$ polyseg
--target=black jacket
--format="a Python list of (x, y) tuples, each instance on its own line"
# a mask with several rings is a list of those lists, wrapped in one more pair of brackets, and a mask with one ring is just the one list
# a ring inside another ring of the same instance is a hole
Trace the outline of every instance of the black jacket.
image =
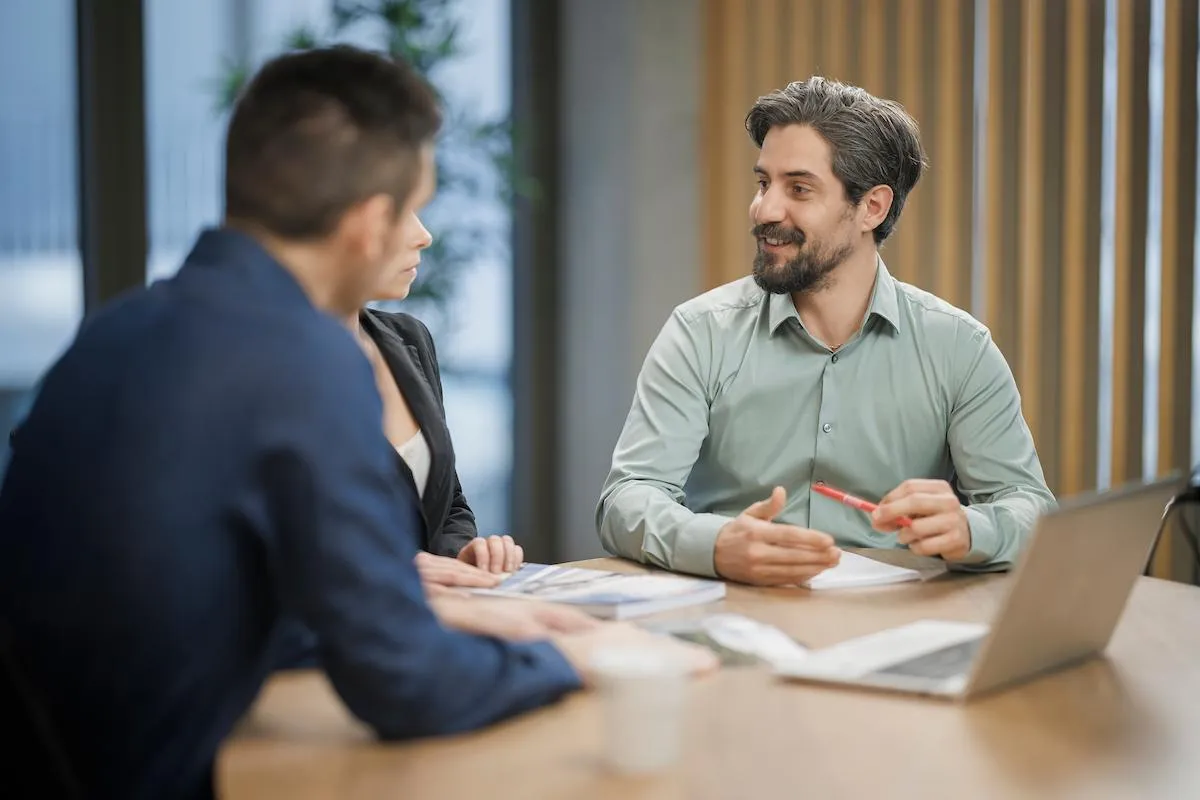
[[(457, 475), (452, 440), (446, 423), (440, 374), (433, 340), (425, 325), (409, 314), (366, 310), (360, 316), (363, 327), (379, 348), (416, 422), (424, 434), (431, 452), (431, 467), (422, 501), (422, 509), (426, 523), (426, 538), (421, 544), (422, 549), (438, 555), (455, 556), (477, 533), (475, 517), (465, 498)], [(411, 473), (399, 455), (397, 461), (402, 476), (411, 482)]]

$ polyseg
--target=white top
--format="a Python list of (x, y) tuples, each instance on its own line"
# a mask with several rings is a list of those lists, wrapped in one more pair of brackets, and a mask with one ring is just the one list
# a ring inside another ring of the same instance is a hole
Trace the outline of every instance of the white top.
[(427, 440), (419, 429), (416, 434), (409, 440), (395, 449), (407, 465), (412, 474), (418, 494), (422, 499), (426, 486), (431, 466), (432, 457)]

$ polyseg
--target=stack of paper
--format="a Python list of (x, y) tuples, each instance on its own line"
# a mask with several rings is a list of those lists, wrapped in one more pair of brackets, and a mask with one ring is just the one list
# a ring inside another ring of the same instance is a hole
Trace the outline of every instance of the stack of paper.
[(913, 569), (894, 566), (847, 551), (843, 551), (838, 565), (819, 574), (801, 585), (814, 590), (847, 588), (871, 586), (917, 580), (921, 579), (921, 573)]

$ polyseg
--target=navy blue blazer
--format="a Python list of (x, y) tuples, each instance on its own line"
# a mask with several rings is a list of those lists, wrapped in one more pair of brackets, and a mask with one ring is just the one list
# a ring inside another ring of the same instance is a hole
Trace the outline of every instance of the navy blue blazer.
[(428, 608), (412, 561), (424, 534), (420, 504), (408, 481), (396, 480), (396, 454), (382, 434), (380, 403), (369, 365), (344, 325), (314, 308), (295, 280), (250, 238), (228, 229), (203, 233), (177, 276), (114, 302), (85, 323), (71, 346), (49, 372), (29, 415), (13, 437), (12, 457), (0, 495), (0, 619), (88, 797), (209, 797), (217, 746), (252, 702), (275, 661), (281, 617), (296, 617), (317, 635), (321, 663), (349, 708), (385, 738), (415, 737), (465, 731), (550, 702), (579, 685), (573, 669), (549, 643), (516, 644), (444, 630)]
[[(366, 310), (359, 315), (363, 328), (379, 348), (399, 389), (428, 443), (431, 454), (431, 469), (422, 498), (422, 508), (426, 525), (422, 549), (438, 555), (456, 557), (461, 549), (477, 535), (475, 517), (464, 496), (457, 473), (454, 449), (446, 421), (440, 372), (434, 343), (426, 326), (410, 314)], [(410, 480), (411, 475), (402, 459), (398, 459), (402, 473)]]

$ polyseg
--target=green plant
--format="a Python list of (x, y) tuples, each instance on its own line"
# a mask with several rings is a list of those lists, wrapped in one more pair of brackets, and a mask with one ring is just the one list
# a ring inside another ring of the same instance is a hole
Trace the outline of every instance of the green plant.
[[(425, 264), (406, 304), (443, 316), (463, 268), (482, 255), (506, 254), (508, 246), (507, 219), (488, 210), (510, 207), (515, 191), (533, 195), (537, 188), (516, 175), (513, 168), (511, 124), (509, 118), (485, 119), (469, 108), (459, 107), (442, 94), (445, 122), (437, 150), (437, 195), (423, 216), (435, 239), (423, 258)], [(436, 87), (440, 69), (462, 56), (458, 0), (334, 0), (328, 30), (299, 27), (284, 38), (280, 51), (302, 50), (345, 41), (373, 47), (407, 60)], [(252, 74), (252, 64), (227, 62), (214, 87), (220, 112), (227, 112)]]

